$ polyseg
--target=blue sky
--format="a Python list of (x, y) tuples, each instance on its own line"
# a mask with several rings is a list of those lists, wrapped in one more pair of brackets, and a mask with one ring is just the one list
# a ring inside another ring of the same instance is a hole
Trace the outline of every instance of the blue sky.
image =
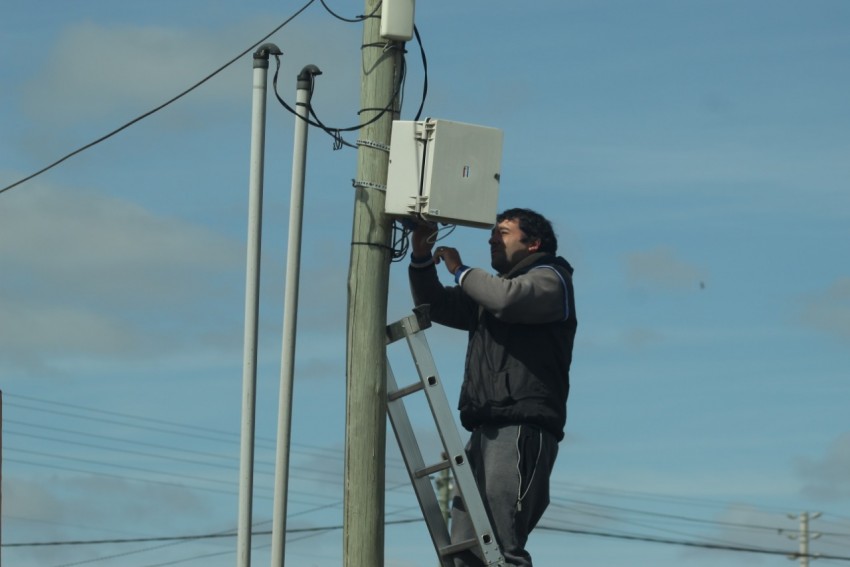
[[(500, 208), (528, 205), (554, 220), (563, 254), (574, 266), (579, 320), (567, 432), (553, 478), (553, 504), (529, 543), (537, 565), (783, 565), (783, 556), (712, 550), (672, 542), (794, 551), (795, 513), (821, 511), (811, 551), (848, 559), (850, 527), (850, 383), (850, 75), (850, 4), (842, 1), (579, 1), (494, 5), (482, 2), (420, 3), (415, 14), (429, 63), (425, 115), (504, 129)], [(229, 532), (236, 527), (252, 70), (248, 55), (176, 103), (0, 197), (0, 386), (3, 392), (3, 559), (15, 567), (75, 565), (234, 565), (236, 538), (44, 546), (15, 544), (170, 537)], [(303, 4), (247, 1), (33, 2), (10, 0), (0, 22), (0, 189), (172, 98), (263, 37)], [(330, 136), (310, 130), (296, 370), (289, 528), (287, 564), (324, 567), (342, 563), (342, 461), (345, 415), (345, 314), (356, 152), (333, 149)], [(254, 519), (259, 531), (270, 529), (293, 119), (269, 94), (257, 416), (258, 450)], [(324, 123), (342, 128), (358, 123), (361, 25), (339, 22), (317, 3), (270, 39), (283, 49), (280, 94), (292, 102), (297, 72), (308, 63), (321, 67), (312, 104)], [(431, 567), (434, 554), (420, 515), (391, 437), (387, 473), (386, 566)], [(458, 394), (464, 335), (435, 328), (428, 334), (451, 400)], [(486, 231), (460, 228), (447, 238), (469, 265), (487, 267)], [(423, 71), (417, 45), (410, 43), (403, 118), (412, 120), (421, 98)], [(404, 261), (391, 266), (389, 320), (405, 316), (411, 308)], [(254, 564), (268, 564), (268, 535), (255, 536)], [(364, 6), (334, 3), (336, 12), (355, 17)], [(390, 352), (397, 375), (404, 374), (404, 352)], [(428, 429), (420, 408), (412, 409), (417, 428)]]

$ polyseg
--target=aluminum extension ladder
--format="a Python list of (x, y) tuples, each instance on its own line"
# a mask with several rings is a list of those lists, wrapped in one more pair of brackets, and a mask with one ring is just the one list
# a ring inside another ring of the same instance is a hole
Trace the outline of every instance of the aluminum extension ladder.
[[(467, 550), (477, 552), (487, 566), (503, 566), (504, 562), (479, 491), (471, 470), (430, 350), (424, 332), (430, 325), (427, 305), (414, 308), (413, 314), (387, 326), (387, 344), (406, 339), (419, 375), (419, 380), (399, 389), (388, 360), (387, 365), (387, 407), (390, 420), (438, 556), (443, 567), (453, 567), (453, 557)], [(476, 536), (468, 541), (452, 542), (429, 475), (442, 471), (451, 468), (457, 493), (464, 502)], [(420, 391), (424, 391), (442, 443), (444, 460), (426, 467), (402, 398)]]

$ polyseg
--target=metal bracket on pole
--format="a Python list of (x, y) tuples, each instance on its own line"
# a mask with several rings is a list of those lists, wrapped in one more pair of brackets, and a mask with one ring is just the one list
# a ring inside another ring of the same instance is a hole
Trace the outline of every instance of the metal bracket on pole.
[(392, 146), (368, 140), (357, 139), (356, 143), (357, 146), (361, 146), (379, 150), (389, 153)]
[(385, 193), (388, 187), (385, 185), (363, 180), (352, 179), (352, 187), (358, 187), (380, 191)]

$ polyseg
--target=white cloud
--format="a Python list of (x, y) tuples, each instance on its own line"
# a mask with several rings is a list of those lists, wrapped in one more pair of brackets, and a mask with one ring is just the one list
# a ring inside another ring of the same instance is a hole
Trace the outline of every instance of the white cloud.
[(819, 459), (801, 459), (797, 464), (798, 474), (804, 479), (805, 483), (802, 491), (807, 496), (819, 501), (833, 502), (850, 498), (850, 432), (841, 435), (832, 443), (823, 457)]
[(621, 334), (622, 342), (630, 348), (639, 349), (653, 345), (656, 345), (665, 340), (666, 337), (660, 332), (646, 328), (631, 328), (624, 330)]
[(649, 250), (633, 252), (625, 258), (627, 274), (630, 284), (634, 286), (647, 287), (654, 289), (698, 289), (701, 285), (705, 278), (700, 269), (677, 258), (675, 250), (669, 247), (660, 246)]
[[(224, 44), (215, 41), (215, 35), (209, 32), (201, 33), (175, 28), (118, 26), (108, 27), (87, 22), (70, 25), (57, 39), (47, 65), (24, 89), (25, 109), (32, 115), (47, 121), (74, 122), (95, 116), (102, 116), (131, 107), (139, 109), (153, 101), (163, 102), (181, 88), (188, 86), (222, 63), (226, 55)], [(234, 95), (226, 82), (203, 90), (207, 98), (226, 99)], [(55, 104), (56, 92), (62, 92), (63, 105)]]
[[(22, 89), (23, 108), (31, 117), (52, 125), (76, 124), (92, 119), (125, 115), (128, 119), (173, 97), (223, 65), (275, 27), (272, 19), (258, 18), (251, 21), (238, 22), (226, 29), (194, 29), (160, 26), (104, 26), (90, 21), (71, 24), (56, 38), (44, 67)], [(325, 19), (318, 23), (302, 18), (297, 26), (287, 27), (271, 38), (283, 51), (280, 86), (284, 98), (294, 98), (294, 80), (299, 70), (307, 63), (317, 64), (325, 75), (317, 84), (315, 105), (324, 100), (329, 104), (346, 98), (339, 95), (349, 89), (323, 89), (321, 83), (331, 78), (338, 86), (343, 80), (353, 85), (350, 102), (356, 102), (359, 67), (359, 53), (349, 48), (356, 43), (356, 31), (349, 27), (332, 28), (334, 22)], [(234, 102), (250, 103), (252, 78), (251, 55), (248, 54), (191, 94), (191, 104), (214, 104), (221, 110), (232, 108)], [(270, 89), (276, 62), (272, 59), (268, 76)], [(62, 104), (56, 104), (60, 92)]]
[(243, 246), (205, 228), (157, 214), (129, 202), (76, 189), (72, 191), (43, 185), (35, 185), (5, 196), (0, 212), (0, 262), (4, 266), (0, 279), (2, 325), (0, 347), (4, 358), (29, 366), (39, 366), (39, 357), (88, 354), (113, 355), (145, 352), (156, 346), (168, 345), (216, 314), (209, 304), (233, 293), (242, 294), (228, 278), (242, 269)]
[(811, 327), (831, 334), (845, 340), (850, 340), (850, 277), (843, 277), (837, 279), (825, 290), (817, 294), (813, 294), (806, 298), (799, 316), (802, 322)]
[(0, 299), (0, 320), (4, 321), (0, 329), (0, 350), (8, 362), (27, 367), (43, 368), (42, 360), (47, 357), (62, 355), (83, 351), (92, 354), (111, 356), (139, 351), (144, 343), (138, 334), (123, 325), (120, 320), (84, 309), (75, 308), (65, 305), (44, 305), (36, 302), (22, 301), (11, 302)]
[[(175, 486), (154, 486), (148, 484), (88, 475), (65, 477), (54, 475), (49, 480), (14, 477), (4, 480), (4, 520), (9, 520), (4, 527), (8, 539), (17, 542), (77, 540), (81, 530), (85, 530), (87, 534), (96, 533), (102, 538), (119, 537), (138, 537), (152, 533), (159, 534), (179, 528), (181, 534), (203, 530), (186, 530), (184, 522), (188, 518), (201, 523), (210, 509), (200, 498), (187, 489)], [(24, 548), (15, 554), (17, 562), (32, 561), (26, 565), (41, 565), (62, 563), (77, 558), (82, 560), (91, 559), (92, 549), (47, 546)], [(37, 526), (38, 537), (22, 535), (35, 533), (31, 526)], [(93, 552), (101, 554), (103, 546)], [(97, 539), (89, 535), (86, 539)], [(127, 518), (133, 518), (128, 525)]]
[(136, 304), (141, 300), (150, 299), (182, 302), (198, 291), (193, 287), (202, 283), (204, 276), (232, 269), (241, 263), (241, 245), (205, 228), (154, 213), (130, 202), (89, 192), (37, 185), (7, 196), (0, 211), (0, 256), (5, 267), (5, 287), (22, 287), (57, 294), (69, 289), (102, 304)]

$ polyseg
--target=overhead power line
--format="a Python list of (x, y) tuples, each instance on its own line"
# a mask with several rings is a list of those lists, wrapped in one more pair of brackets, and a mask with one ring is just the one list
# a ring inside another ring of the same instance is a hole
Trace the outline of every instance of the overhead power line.
[[(1, 547), (46, 547), (92, 545), (115, 544), (146, 543), (180, 541), (190, 541), (229, 538), (236, 537), (237, 533), (232, 531), (214, 533), (176, 536), (164, 536), (129, 538), (120, 538), (89, 540), (78, 540), (8, 543), (3, 543)], [(319, 532), (336, 531), (343, 529), (342, 524), (325, 526), (317, 526), (306, 528), (287, 528), (286, 534), (298, 534)], [(404, 519), (387, 521), (384, 525), (397, 525), (424, 522), (423, 518)], [(272, 530), (256, 530), (251, 533), (256, 536), (272, 535)]]
[[(538, 525), (537, 530), (555, 532), (660, 544), (682, 546), (723, 551), (786, 556), (795, 554), (787, 550), (771, 549), (737, 545), (727, 545), (663, 538), (567, 528), (544, 525)], [(1, 547), (44, 547), (119, 544), (153, 543), (183, 541), (195, 541), (236, 537), (236, 532), (230, 532), (190, 535), (135, 538), (116, 538), (112, 539), (6, 543)], [(287, 534), (297, 534), (336, 531), (342, 529), (343, 525), (329, 525), (306, 528), (287, 528)], [(836, 561), (850, 561), (850, 556), (819, 554), (810, 557)], [(384, 525), (398, 525), (422, 522), (423, 518), (412, 518), (388, 521)], [(257, 530), (252, 533), (256, 536), (271, 535), (271, 530)]]
[(309, 0), (291, 16), (249, 47), (191, 86), (165, 102), (93, 141), (75, 150), (37, 171), (7, 186), (0, 189), (0, 194), (12, 189), (46, 172), (71, 158), (112, 137), (131, 126), (165, 108), (193, 91), (223, 71), (238, 60), (253, 50), (292, 21), (308, 8), (316, 0)]
[[(307, 9), (316, 0), (308, 0), (304, 5), (283, 22), (252, 45), (235, 56), (199, 81), (165, 102), (91, 142), (67, 154), (59, 159), (37, 171), (11, 184), (0, 189), (1, 194), (33, 179), (59, 165), (69, 159), (101, 143), (140, 121), (154, 114), (187, 95), (223, 71), (242, 57), (249, 53), (287, 25)], [(346, 143), (341, 137), (341, 132), (359, 130), (363, 124), (347, 128), (335, 128), (324, 125), (311, 109), (311, 113), (316, 122), (307, 119), (310, 124), (320, 128), (334, 137), (339, 148), (343, 145), (356, 146)], [(422, 113), (428, 89), (427, 68), (427, 60), (418, 29), (414, 28), (415, 36), (419, 46), (424, 70), (423, 91), (418, 111), (415, 119), (418, 120)], [(342, 21), (355, 23), (371, 17), (379, 17), (374, 14), (381, 8), (380, 2), (371, 14), (348, 18), (339, 15), (328, 6), (325, 0), (320, 1), (326, 11), (334, 17)], [(278, 99), (286, 109), (295, 114), (291, 108), (280, 96), (277, 92), (277, 81), (278, 71), (274, 78), (275, 93)], [(404, 80), (404, 74), (402, 74), (399, 87), (401, 88)], [(276, 57), (279, 71), (280, 64), (279, 57)], [(380, 116), (371, 119), (377, 120)]]
[(773, 532), (784, 529), (776, 526), (759, 525), (748, 523), (733, 522), (713, 520), (709, 520), (702, 518), (696, 518), (682, 515), (657, 512), (619, 506), (607, 505), (569, 498), (557, 498), (555, 499), (569, 503), (621, 512), (674, 520), (704, 524), (716, 526), (740, 528)]
[[(617, 534), (588, 530), (584, 530), (543, 525), (537, 525), (537, 530), (593, 536), (661, 544), (675, 545), (716, 550), (736, 552), (742, 552), (759, 554), (789, 556), (799, 557), (798, 553), (786, 550), (768, 549), (736, 545), (716, 544), (682, 540), (678, 540), (639, 535)], [(850, 561), (850, 556), (844, 556), (821, 554), (811, 555), (812, 558), (829, 559), (836, 561)]]
[[(734, 541), (709, 539), (696, 534), (675, 531), (657, 522), (667, 520), (677, 525), (698, 524), (741, 530), (775, 531), (786, 528), (761, 523), (720, 521), (695, 516), (593, 501), (564, 495), (553, 499), (548, 525), (550, 530), (634, 540), (694, 546), (698, 544), (709, 549), (755, 552), (756, 547), (747, 544), (745, 540)], [(12, 449), (9, 462), (109, 477), (222, 494), (233, 494), (227, 488), (211, 485), (199, 476), (193, 476), (190, 487), (184, 482), (189, 475), (177, 476), (173, 473), (201, 473), (201, 468), (183, 471), (157, 470), (159, 476), (151, 478), (133, 478), (131, 471), (143, 470), (137, 467), (127, 467), (123, 460), (106, 458), (97, 453), (83, 463), (87, 470), (79, 466), (63, 466), (70, 462), (80, 463), (81, 459), (64, 451), (60, 454), (48, 447), (25, 445), (20, 457), (33, 456), (46, 458), (41, 462), (33, 462), (33, 458), (18, 459), (18, 450)], [(9, 404), (17, 410), (35, 412), (49, 411), (56, 414), (102, 423), (105, 419), (112, 425), (139, 427), (147, 431), (166, 432), (194, 439), (197, 434), (207, 434), (223, 443), (230, 443), (228, 432), (167, 420), (32, 397), (13, 395), (17, 403)], [(32, 433), (9, 430), (10, 436), (50, 443), (61, 442), (67, 445), (82, 445), (116, 454), (130, 453), (145, 457), (144, 465), (152, 465), (160, 458), (167, 459), (180, 447), (154, 443), (142, 443), (147, 452), (138, 451), (135, 440), (99, 434), (92, 435), (79, 429), (58, 428), (40, 423), (28, 423), (25, 418), (12, 421), (19, 428), (35, 427)], [(557, 482), (553, 485), (567, 492), (592, 493), (618, 499), (661, 500), (679, 505), (687, 503), (718, 506), (722, 503), (684, 498)], [(583, 518), (600, 516), (629, 524), (622, 530), (612, 530), (609, 525), (601, 533), (593, 524), (583, 525), (578, 521)], [(341, 460), (337, 450), (304, 446), (305, 452), (327, 459)], [(315, 499), (320, 493), (299, 492), (298, 503), (312, 506), (298, 514), (314, 512)], [(323, 507), (336, 507), (342, 503), (337, 500), (327, 504), (328, 494), (322, 493)], [(317, 471), (310, 467), (297, 467), (314, 479)], [(184, 460), (193, 461), (192, 457), (221, 456), (187, 453)], [(106, 467), (122, 469), (127, 473), (112, 474), (105, 472)], [(644, 536), (641, 527), (663, 532)], [(846, 538), (848, 533), (823, 532), (830, 535)], [(846, 561), (845, 555), (835, 555), (837, 561)], [(198, 465), (207, 465), (207, 459), (199, 458)], [(409, 486), (406, 480), (403, 484), (388, 490)], [(840, 554), (845, 550), (835, 549), (833, 553)], [(156, 472), (145, 468), (146, 475)], [(102, 442), (107, 442), (115, 447), (106, 447)], [(766, 551), (775, 551), (769, 544)], [(263, 500), (269, 497), (258, 494)], [(322, 469), (321, 474), (331, 474)], [(634, 521), (643, 518), (644, 522)]]

